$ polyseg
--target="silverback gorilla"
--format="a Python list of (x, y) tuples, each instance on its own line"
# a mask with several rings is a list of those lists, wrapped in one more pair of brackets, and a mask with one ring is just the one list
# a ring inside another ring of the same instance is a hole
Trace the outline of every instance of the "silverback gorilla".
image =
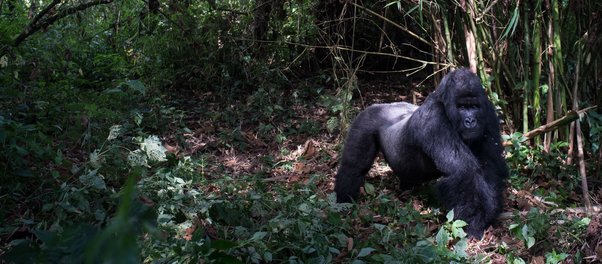
[(371, 167), (378, 151), (382, 152), (387, 162), (399, 179), (400, 187), (404, 189), (423, 182), (443, 177), (435, 183), (435, 188), (438, 198), (447, 209), (454, 209), (455, 217), (468, 223), (466, 231), (471, 236), (481, 238), (485, 229), (493, 223), (502, 210), (504, 183), (509, 171), (502, 155), (503, 149), (500, 134), (500, 123), (492, 104), (488, 99), (478, 77), (467, 69), (458, 69), (445, 76), (436, 90), (428, 96), (423, 105), (419, 107), (408, 103), (374, 104), (359, 114), (349, 129), (336, 178), (335, 187), (337, 202), (350, 202), (358, 198), (360, 186), (364, 184), (364, 177)]

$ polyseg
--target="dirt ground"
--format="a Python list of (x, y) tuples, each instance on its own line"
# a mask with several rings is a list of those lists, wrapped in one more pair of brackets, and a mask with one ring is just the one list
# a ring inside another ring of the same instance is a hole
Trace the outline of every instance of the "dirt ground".
[[(220, 138), (219, 134), (234, 129), (225, 124), (188, 115), (185, 123), (191, 132), (182, 134), (178, 141), (176, 133), (166, 137), (168, 151), (178, 155), (204, 155), (207, 164), (201, 173), (207, 177), (219, 177), (225, 173), (233, 176), (263, 173), (267, 182), (294, 183), (303, 182), (309, 179), (308, 175), (317, 173), (329, 176), (317, 185), (327, 193), (332, 192), (334, 187), (333, 181), (337, 166), (337, 157), (341, 139), (337, 133), (330, 133), (321, 128), (320, 133), (312, 135), (290, 135), (281, 143), (271, 142), (261, 135), (257, 126), (252, 124), (246, 124), (240, 127), (240, 139), (247, 147), (243, 149), (237, 148)], [(469, 254), (486, 254), (496, 263), (506, 263), (506, 256), (497, 250), (503, 243), (508, 248), (519, 249), (520, 257), (533, 263), (545, 263), (545, 249), (549, 250), (549, 242), (545, 248), (537, 244), (527, 249), (522, 241), (509, 232), (508, 226), (513, 223), (515, 214), (524, 215), (533, 207), (545, 209), (550, 206), (541, 201), (528, 190), (519, 190), (508, 188), (505, 209), (497, 224), (486, 231), (484, 238), (480, 241), (472, 240), (469, 244)], [(403, 101), (421, 104), (429, 92), (428, 84), (406, 83), (374, 80), (369, 82), (360, 82), (361, 90), (365, 92), (355, 94), (354, 105), (356, 112), (373, 103)], [(569, 245), (562, 245), (563, 248), (572, 248), (571, 254), (578, 251), (584, 253), (586, 262), (598, 262), (602, 260), (602, 227), (600, 216), (594, 216), (591, 221), (585, 236), (576, 243)], [(327, 109), (319, 104), (292, 105), (296, 119), (287, 124), (274, 124), (274, 131), (285, 130), (287, 126), (297, 126), (304, 120), (313, 120), (325, 126), (330, 114)], [(391, 186), (397, 186), (390, 170), (385, 164), (383, 159), (379, 156), (367, 178), (367, 182), (378, 181), (385, 177), (392, 182)], [(267, 167), (261, 160), (266, 157), (273, 157), (276, 163), (283, 162), (292, 162), (293, 171)], [(562, 213), (569, 217), (577, 216), (584, 217), (583, 211), (567, 209), (563, 210), (557, 209), (556, 213)], [(422, 202), (410, 193), (401, 193), (399, 199), (415, 199), (418, 205)], [(204, 111), (222, 111), (218, 105), (206, 104)], [(598, 192), (593, 198), (601, 201), (602, 191), (598, 186)], [(284, 155), (282, 149), (288, 150)], [(557, 239), (551, 236), (549, 240)], [(556, 231), (550, 230), (552, 234)]]

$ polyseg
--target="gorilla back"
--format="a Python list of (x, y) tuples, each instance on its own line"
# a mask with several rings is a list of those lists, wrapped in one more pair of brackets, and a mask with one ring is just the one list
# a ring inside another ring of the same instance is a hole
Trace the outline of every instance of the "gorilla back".
[(369, 107), (360, 113), (351, 126), (346, 140), (335, 182), (335, 190), (338, 202), (350, 202), (358, 198), (360, 186), (364, 184), (364, 178), (371, 167), (378, 151), (382, 152), (387, 162), (399, 179), (401, 188), (406, 188), (416, 184), (442, 177), (435, 185), (438, 197), (445, 207), (454, 210), (456, 218), (464, 220), (468, 223), (467, 231), (469, 235), (480, 238), (487, 227), (493, 223), (501, 211), (503, 203), (504, 182), (508, 172), (502, 152), (499, 121), (492, 104), (488, 99), (478, 77), (467, 69), (458, 69), (445, 76), (435, 92), (431, 93), (420, 107), (407, 103), (376, 104)]

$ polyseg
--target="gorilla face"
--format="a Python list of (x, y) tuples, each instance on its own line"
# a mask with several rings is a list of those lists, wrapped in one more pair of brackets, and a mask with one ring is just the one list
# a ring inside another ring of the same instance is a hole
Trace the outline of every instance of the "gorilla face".
[(482, 113), (481, 106), (477, 98), (468, 96), (470, 97), (462, 97), (457, 100), (456, 106), (457, 112), (456, 125), (463, 141), (469, 143), (481, 140), (484, 133), (484, 127), (482, 124)]

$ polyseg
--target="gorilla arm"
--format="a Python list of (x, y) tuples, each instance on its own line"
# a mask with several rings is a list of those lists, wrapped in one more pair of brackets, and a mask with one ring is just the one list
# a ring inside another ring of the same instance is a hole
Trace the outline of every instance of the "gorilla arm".
[[(431, 120), (427, 122), (418, 122), (410, 121), (410, 125), (422, 124), (428, 127), (414, 128), (409, 128), (409, 131), (421, 131), (414, 135), (416, 142), (420, 143), (422, 151), (431, 159), (444, 178), (440, 179), (436, 185), (437, 195), (446, 208), (454, 208), (455, 219), (461, 219), (468, 222), (467, 233), (475, 237), (480, 238), (483, 232), (497, 216), (496, 212), (498, 198), (491, 184), (486, 181), (486, 177), (480, 161), (466, 144), (462, 140), (459, 134), (448, 118), (441, 118), (446, 116), (443, 105), (435, 102), (430, 102), (428, 107), (419, 109), (412, 117), (421, 120)], [(421, 111), (423, 109), (429, 111)]]

